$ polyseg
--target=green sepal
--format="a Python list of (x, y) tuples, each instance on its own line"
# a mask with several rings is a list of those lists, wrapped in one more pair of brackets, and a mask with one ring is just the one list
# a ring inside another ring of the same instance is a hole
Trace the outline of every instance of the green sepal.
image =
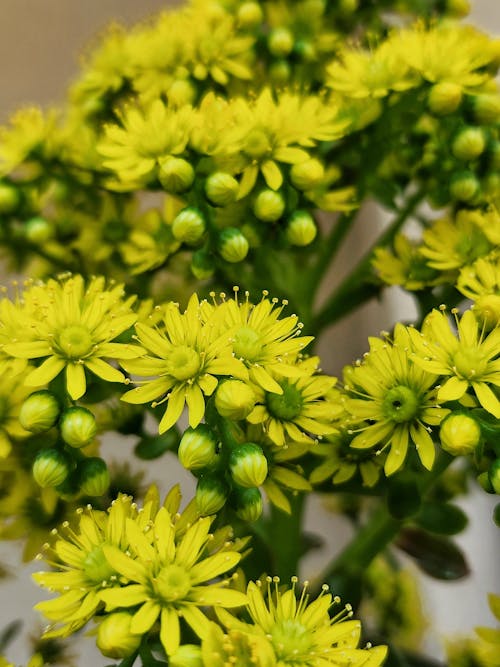
[(461, 579), (467, 576), (470, 572), (468, 565), (462, 552), (456, 544), (448, 538), (432, 534), (419, 528), (406, 528), (401, 531), (396, 541), (396, 545), (403, 551), (413, 558), (418, 567), (429, 576), (439, 580), (449, 581)]
[(155, 436), (145, 436), (135, 446), (134, 452), (137, 457), (143, 460), (152, 460), (158, 458), (168, 451), (173, 451), (179, 446), (180, 436), (178, 429), (174, 427), (163, 434)]
[(450, 536), (458, 534), (464, 530), (468, 524), (468, 518), (464, 511), (456, 505), (449, 503), (426, 502), (422, 506), (416, 520), (420, 527), (430, 532), (441, 535)]

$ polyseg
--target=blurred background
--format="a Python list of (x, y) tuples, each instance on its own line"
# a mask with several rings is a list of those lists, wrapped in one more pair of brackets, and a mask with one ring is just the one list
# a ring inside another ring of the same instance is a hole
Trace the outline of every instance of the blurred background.
[[(20, 106), (31, 104), (48, 105), (62, 101), (68, 84), (77, 74), (81, 55), (92, 48), (101, 31), (113, 20), (123, 24), (131, 24), (163, 8), (179, 4), (165, 0), (43, 0), (0, 0), (0, 123), (5, 122), (10, 114)], [(458, 540), (469, 556), (473, 575), (462, 582), (446, 584), (422, 578), (421, 582), (430, 628), (427, 649), (430, 655), (437, 658), (442, 656), (442, 639), (460, 631), (470, 633), (477, 624), (492, 625), (492, 617), (488, 609), (486, 598), (488, 592), (500, 592), (500, 538), (491, 519), (494, 502), (485, 493), (476, 492), (462, 504), (471, 517), (470, 526)], [(321, 346), (324, 371), (338, 372), (339, 368), (331, 358), (332, 351), (342, 349), (345, 363), (358, 356), (366, 349), (366, 337), (377, 333), (397, 320), (410, 320), (413, 316), (412, 304), (393, 289), (381, 303), (373, 303), (329, 333)], [(0, 629), (16, 617), (25, 620), (24, 632), (36, 632), (40, 628), (38, 615), (30, 609), (43, 595), (30, 580), (29, 573), (40, 568), (35, 564), (24, 568), (14, 567), (20, 562), (20, 552), (15, 546), (3, 543), (0, 547), (0, 561), (10, 565), (16, 576), (0, 586)], [(319, 498), (311, 498), (308, 507), (308, 528), (320, 534), (326, 541), (325, 549), (314, 554), (305, 562), (303, 576), (311, 576), (324, 562), (325, 556), (339, 549), (349, 536), (348, 529), (324, 510)], [(491, 34), (500, 34), (500, 0), (472, 0), (473, 9), (469, 22), (482, 27)], [(165, 487), (179, 480), (187, 498), (193, 486), (188, 474), (180, 468), (173, 457), (159, 460), (154, 477)], [(110, 662), (93, 648), (93, 639), (78, 641), (80, 658), (74, 661), (81, 667), (98, 667)], [(104, 457), (123, 457), (130, 457), (133, 444), (122, 438), (105, 444)], [(24, 665), (30, 652), (24, 639), (10, 646), (9, 659)], [(370, 206), (364, 215), (373, 231), (375, 221), (383, 220), (383, 213)], [(352, 250), (360, 244), (358, 237), (345, 251), (346, 262)], [(350, 347), (346, 356), (344, 343), (347, 339)]]

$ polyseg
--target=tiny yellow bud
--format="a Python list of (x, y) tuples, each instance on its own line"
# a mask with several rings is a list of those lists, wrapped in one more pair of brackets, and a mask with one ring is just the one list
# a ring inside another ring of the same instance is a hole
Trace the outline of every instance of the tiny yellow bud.
[(18, 206), (20, 202), (20, 195), (18, 189), (11, 185), (4, 183), (0, 183), (0, 214), (9, 214), (15, 211)]
[(131, 628), (132, 614), (125, 612), (118, 612), (107, 615), (99, 625), (96, 643), (98, 648), (104, 656), (117, 659), (129, 657), (140, 645), (142, 638), (142, 634), (135, 634), (131, 632)]
[(475, 419), (468, 415), (457, 413), (452, 413), (445, 418), (441, 425), (440, 432), (441, 445), (444, 450), (455, 456), (472, 454), (480, 443), (481, 437), (481, 428)]
[(236, 421), (245, 419), (255, 407), (256, 397), (254, 392), (245, 382), (238, 380), (228, 380), (219, 384), (215, 397), (215, 406), (219, 414), (223, 417)]
[(289, 80), (292, 72), (289, 62), (283, 58), (280, 58), (270, 64), (269, 69), (269, 76), (274, 85), (278, 86), (286, 84)]
[(188, 470), (196, 470), (204, 468), (214, 463), (217, 457), (217, 438), (212, 430), (206, 424), (201, 424), (194, 429), (190, 427), (185, 431), (180, 442), (178, 452), (178, 457), (181, 464)]
[(196, 88), (188, 79), (177, 79), (172, 83), (167, 92), (167, 97), (170, 105), (177, 108), (185, 105), (192, 104), (196, 96)]
[(301, 247), (309, 245), (315, 238), (317, 234), (317, 228), (313, 218), (307, 211), (296, 211), (288, 223), (286, 229), (286, 237), (290, 244), (292, 245)]
[(184, 192), (190, 188), (194, 180), (195, 173), (193, 168), (190, 163), (183, 159), (170, 156), (160, 162), (158, 174), (158, 179), (167, 192), (175, 194)]
[(222, 231), (219, 236), (219, 253), (224, 260), (231, 263), (236, 263), (244, 260), (248, 253), (249, 247), (248, 241), (238, 228), (229, 227)]
[(92, 457), (84, 459), (77, 467), (80, 480), (80, 489), (85, 495), (92, 496), (100, 496), (104, 494), (108, 488), (110, 483), (110, 475), (105, 461), (99, 457)]
[(497, 458), (492, 464), (489, 469), (488, 474), (489, 480), (493, 489), (496, 494), (500, 494), (500, 458)]
[(172, 223), (172, 233), (176, 240), (190, 244), (195, 244), (200, 241), (204, 234), (206, 229), (206, 225), (204, 217), (198, 209), (191, 207), (187, 207), (182, 210), (174, 219)]
[(48, 430), (54, 426), (59, 416), (60, 408), (59, 403), (55, 395), (48, 391), (44, 390), (32, 393), (24, 402), (21, 407), (19, 415), (19, 421), (22, 427), (26, 430), (35, 433), (40, 433)]
[(285, 209), (285, 202), (281, 194), (270, 189), (264, 189), (256, 196), (253, 206), (253, 210), (256, 217), (265, 222), (274, 222), (280, 219)]
[(26, 239), (33, 244), (43, 244), (52, 238), (54, 234), (54, 230), (53, 225), (43, 218), (41, 217), (34, 217), (27, 221), (25, 225), (24, 232)]
[(485, 125), (492, 125), (497, 123), (500, 119), (500, 95), (496, 94), (481, 94), (474, 97), (472, 101), (472, 105), (474, 118), (478, 123)]
[(97, 432), (97, 424), (94, 415), (88, 409), (81, 407), (72, 407), (63, 412), (60, 421), (61, 436), (66, 443), (75, 448), (80, 448), (89, 444), (94, 438)]
[(226, 485), (223, 481), (216, 477), (208, 475), (205, 475), (198, 480), (195, 497), (198, 511), (203, 516), (208, 516), (217, 513), (225, 505), (228, 495), (228, 489)]
[(462, 87), (457, 84), (449, 82), (441, 82), (432, 86), (428, 98), (428, 105), (431, 112), (438, 115), (445, 115), (450, 114), (457, 110), (462, 100), (463, 90), (462, 92)]
[(258, 2), (243, 2), (239, 8), (237, 14), (238, 25), (245, 29), (251, 29), (259, 25), (263, 20), (263, 12)]
[(272, 55), (279, 57), (287, 56), (292, 50), (294, 46), (294, 36), (287, 27), (278, 27), (271, 30), (271, 31), (268, 37), (268, 47)]
[(226, 206), (236, 201), (239, 188), (239, 183), (234, 177), (227, 173), (223, 172), (216, 172), (208, 176), (205, 185), (205, 192), (209, 200), (216, 206)]
[(479, 157), (486, 147), (486, 143), (485, 136), (481, 128), (475, 127), (469, 127), (460, 131), (460, 132), (455, 138), (452, 144), (452, 151), (455, 157), (464, 161), (469, 161)]
[(469, 14), (471, 9), (469, 0), (446, 0), (445, 8), (446, 14), (454, 18), (463, 18)]
[(67, 457), (60, 451), (53, 449), (43, 449), (37, 455), (34, 462), (32, 472), (34, 478), (38, 485), (43, 488), (59, 486), (65, 480), (69, 473), (69, 466)]
[(260, 491), (256, 488), (234, 488), (232, 496), (232, 500), (235, 506), (237, 515), (243, 520), (252, 523), (258, 520), (262, 514), (263, 508), (263, 503)]
[(469, 202), (478, 194), (480, 187), (479, 182), (474, 174), (469, 171), (465, 171), (453, 175), (451, 180), (450, 189), (450, 193), (453, 199), (457, 201)]
[(314, 188), (319, 185), (323, 181), (325, 174), (324, 166), (320, 161), (314, 158), (292, 165), (290, 172), (290, 178), (293, 185), (300, 190), (309, 190)]
[(245, 488), (251, 488), (260, 486), (266, 480), (268, 473), (268, 466), (266, 458), (261, 447), (254, 443), (245, 443), (234, 448), (231, 453), (230, 458), (230, 469), (232, 477), (236, 483)]

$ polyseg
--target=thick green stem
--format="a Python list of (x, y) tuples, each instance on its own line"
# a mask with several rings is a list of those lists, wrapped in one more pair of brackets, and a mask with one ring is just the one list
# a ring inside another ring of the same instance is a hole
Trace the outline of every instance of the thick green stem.
[(291, 514), (289, 515), (271, 505), (271, 515), (269, 525), (269, 539), (273, 557), (275, 574), (285, 581), (298, 574), (298, 567), (303, 550), (302, 533), (302, 523), (304, 507), (304, 494), (300, 494), (290, 498), (291, 508)]
[(325, 304), (313, 319), (312, 328), (315, 333), (321, 332), (326, 326), (330, 325), (379, 293), (381, 286), (367, 282), (370, 273), (374, 250), (391, 242), (399, 230), (421, 201), (423, 197), (422, 192), (418, 191), (410, 197), (395, 219), (365, 255), (361, 259), (356, 266), (331, 295)]

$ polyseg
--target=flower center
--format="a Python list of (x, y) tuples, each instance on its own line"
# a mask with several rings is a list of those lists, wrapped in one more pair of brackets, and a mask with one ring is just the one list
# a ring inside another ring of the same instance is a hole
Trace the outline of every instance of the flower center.
[(109, 579), (112, 575), (116, 574), (115, 570), (110, 565), (106, 559), (101, 545), (89, 552), (83, 562), (83, 570), (88, 580), (95, 584), (98, 584)]
[(382, 410), (385, 417), (390, 420), (399, 423), (411, 421), (418, 413), (420, 406), (420, 396), (412, 389), (404, 385), (399, 385), (389, 390), (384, 399), (382, 405)]
[(249, 327), (242, 327), (236, 332), (233, 344), (233, 349), (236, 356), (251, 362), (256, 361), (259, 357), (262, 351), (263, 346), (261, 342), (261, 337), (255, 330)]
[(284, 393), (280, 395), (275, 393), (266, 393), (266, 404), (269, 411), (272, 416), (280, 420), (291, 421), (300, 415), (303, 403), (302, 395), (295, 385), (289, 384), (287, 380), (280, 384)]
[(271, 631), (272, 643), (278, 660), (293, 664), (302, 656), (308, 655), (313, 644), (311, 634), (307, 628), (297, 620), (291, 619), (284, 619), (276, 624)]
[(453, 367), (456, 373), (466, 379), (478, 379), (486, 372), (488, 360), (486, 360), (478, 347), (472, 348), (462, 348), (457, 351), (453, 358)]
[(63, 353), (69, 358), (74, 359), (78, 359), (88, 354), (93, 349), (93, 343), (91, 335), (87, 328), (79, 325), (73, 325), (63, 329), (59, 336), (58, 341), (59, 346)]
[(245, 145), (244, 152), (250, 157), (256, 159), (260, 159), (271, 150), (271, 145), (265, 131), (258, 128), (256, 128), (250, 131), (245, 140)]
[(158, 576), (154, 581), (154, 586), (157, 593), (161, 599), (167, 602), (173, 602), (185, 598), (191, 588), (191, 581), (188, 573), (183, 567), (173, 564), (162, 568)]
[(194, 377), (200, 369), (201, 365), (200, 355), (193, 349), (187, 346), (181, 345), (174, 349), (168, 358), (166, 364), (168, 373), (178, 380), (185, 380)]

